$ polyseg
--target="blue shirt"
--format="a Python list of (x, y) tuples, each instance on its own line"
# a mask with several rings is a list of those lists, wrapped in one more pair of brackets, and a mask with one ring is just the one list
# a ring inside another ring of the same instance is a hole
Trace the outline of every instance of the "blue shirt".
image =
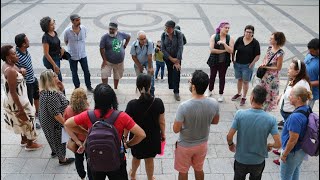
[(237, 130), (237, 137), (235, 159), (240, 163), (249, 165), (260, 164), (268, 157), (267, 144), (267, 139), (269, 134), (274, 135), (278, 134), (277, 122), (275, 117), (269, 114), (261, 109), (249, 109), (245, 110), (238, 110), (235, 115), (231, 128)]
[[(313, 56), (309, 53), (305, 58), (304, 63), (305, 61), (307, 72), (310, 78), (310, 81), (319, 81), (319, 57)], [(319, 98), (319, 87), (317, 86), (313, 86), (312, 89), (313, 100), (318, 100)]]
[(300, 113), (293, 113), (298, 110), (302, 110), (307, 112), (309, 108), (309, 106), (305, 105), (295, 109), (295, 111), (289, 116), (285, 122), (283, 130), (281, 135), (282, 149), (285, 149), (286, 146), (290, 136), (289, 135), (289, 131), (291, 131), (299, 134), (299, 139), (297, 143), (293, 149), (292, 148), (291, 152), (294, 152), (301, 149), (301, 144), (298, 142), (301, 142), (305, 133), (307, 125), (308, 120), (306, 116), (304, 114)]
[(34, 72), (32, 64), (31, 57), (28, 51), (26, 49), (26, 51), (24, 54), (17, 46), (16, 48), (16, 52), (19, 58), (19, 61), (15, 64), (20, 68), (24, 68), (26, 69), (26, 73), (25, 77), (26, 83), (30, 84), (34, 82), (35, 80)]
[(136, 56), (140, 63), (144, 63), (148, 61), (148, 55), (152, 55), (153, 51), (153, 43), (151, 41), (147, 41), (148, 45), (147, 47), (147, 44), (145, 44), (141, 47), (138, 40), (134, 42), (133, 42), (131, 47), (130, 54)]
[(87, 35), (87, 30), (85, 27), (85, 26), (80, 25), (80, 30), (78, 34), (73, 31), (72, 26), (69, 27), (65, 29), (64, 34), (64, 39), (65, 43), (66, 41), (68, 42), (67, 46), (68, 48), (68, 52), (69, 52), (71, 56), (71, 60), (79, 60), (83, 58), (87, 57), (86, 51), (85, 48), (85, 42)]

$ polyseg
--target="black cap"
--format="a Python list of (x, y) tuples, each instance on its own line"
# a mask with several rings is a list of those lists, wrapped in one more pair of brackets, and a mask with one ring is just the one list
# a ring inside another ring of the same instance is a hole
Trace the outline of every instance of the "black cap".
[(109, 28), (117, 29), (118, 25), (118, 24), (114, 22), (110, 22), (109, 24)]
[(81, 17), (77, 14), (72, 14), (70, 17), (71, 22), (72, 21), (78, 18), (79, 18)]
[(175, 29), (180, 30), (181, 30), (180, 26), (176, 25), (178, 26), (175, 26)]
[(168, 27), (174, 28), (175, 26), (175, 22), (171, 20), (167, 21), (165, 24), (165, 26)]

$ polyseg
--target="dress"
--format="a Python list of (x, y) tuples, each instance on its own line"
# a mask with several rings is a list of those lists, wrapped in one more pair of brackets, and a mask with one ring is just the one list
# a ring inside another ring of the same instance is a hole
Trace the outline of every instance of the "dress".
[[(273, 70), (269, 70), (269, 68), (266, 72), (266, 73), (262, 79), (260, 85), (267, 89), (267, 95), (265, 103), (263, 105), (264, 110), (269, 111), (271, 111), (276, 108), (277, 104), (277, 98), (279, 94), (279, 72), (281, 71)], [(271, 66), (272, 67), (278, 66), (277, 65), (277, 61), (279, 57), (284, 56), (284, 51), (281, 49), (280, 49), (270, 62)], [(263, 61), (264, 64), (267, 64), (270, 59), (274, 54), (271, 50), (272, 48), (270, 45)]]
[[(126, 113), (131, 116), (134, 121), (144, 130), (146, 134), (146, 138), (144, 139), (138, 144), (132, 147), (131, 150), (133, 156), (138, 159), (144, 159), (149, 158), (157, 156), (156, 155), (161, 153), (161, 134), (159, 120), (160, 114), (164, 114), (164, 106), (162, 100), (158, 98), (155, 99), (152, 105), (153, 98), (148, 100), (134, 99), (129, 102), (126, 109)], [(133, 134), (130, 133), (129, 139), (133, 139)], [(147, 110), (150, 106), (150, 108), (147, 112)]]
[[(16, 112), (18, 112), (18, 108), (16, 104), (14, 102), (9, 92), (9, 88), (8, 83), (6, 78), (4, 78), (5, 82), (5, 96), (3, 100), (4, 116), (4, 120), (6, 123), (8, 129), (13, 130), (15, 134), (20, 134), (27, 137), (27, 139), (28, 139), (32, 140), (37, 138), (37, 135), (34, 127), (35, 113), (35, 109), (30, 103), (28, 99), (27, 92), (26, 82), (22, 74), (18, 72), (17, 73), (17, 82), (16, 91), (20, 102), (29, 120), (27, 121), (22, 121), (18, 119), (15, 115)], [(8, 67), (3, 71), (5, 72), (9, 67)]]
[(39, 120), (43, 131), (52, 151), (52, 152), (56, 153), (59, 158), (64, 158), (66, 154), (66, 143), (61, 143), (61, 139), (62, 129), (63, 125), (55, 119), (54, 115), (55, 116), (60, 114), (63, 115), (64, 111), (69, 103), (69, 102), (63, 94), (62, 92), (51, 91), (47, 90), (43, 90), (40, 92), (39, 103)]

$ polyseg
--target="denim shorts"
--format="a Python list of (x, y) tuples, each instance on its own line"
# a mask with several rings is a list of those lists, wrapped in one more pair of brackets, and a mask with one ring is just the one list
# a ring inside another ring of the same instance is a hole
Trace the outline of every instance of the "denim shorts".
[(238, 79), (242, 79), (243, 81), (250, 82), (252, 77), (253, 72), (253, 68), (249, 68), (249, 65), (251, 64), (240, 64), (235, 62), (234, 64), (235, 78)]

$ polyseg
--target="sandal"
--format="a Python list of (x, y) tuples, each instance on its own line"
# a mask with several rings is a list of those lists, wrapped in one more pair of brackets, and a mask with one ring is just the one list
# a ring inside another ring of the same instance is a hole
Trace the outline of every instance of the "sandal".
[(131, 174), (132, 176), (132, 170), (131, 168), (129, 172), (130, 180), (136, 180), (136, 177), (132, 177)]
[(73, 163), (75, 160), (75, 158), (66, 158), (66, 160), (64, 161), (60, 161), (59, 159), (59, 164), (62, 165), (67, 165)]

